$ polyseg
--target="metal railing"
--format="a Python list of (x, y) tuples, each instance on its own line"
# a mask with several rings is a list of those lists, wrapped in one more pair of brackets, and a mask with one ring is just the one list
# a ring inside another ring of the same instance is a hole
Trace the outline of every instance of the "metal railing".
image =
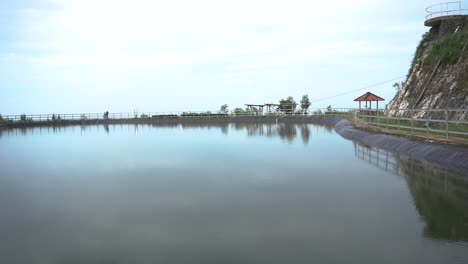
[(456, 15), (464, 15), (468, 14), (468, 9), (464, 9), (463, 10), (461, 1), (456, 1), (451, 2), (446, 2), (433, 5), (426, 8), (426, 20), (429, 20), (434, 18), (441, 17)]
[(448, 139), (450, 136), (455, 137), (468, 137), (468, 109), (386, 109), (384, 110), (362, 110), (356, 112), (356, 123), (362, 123), (379, 128), (393, 129), (407, 131), (411, 134), (420, 133), (439, 135), (443, 135)]
[(360, 125), (375, 126), (373, 127), (407, 131), (412, 134), (424, 132), (428, 134), (444, 135), (446, 138), (453, 137), (463, 137), (468, 138), (468, 109), (385, 109), (377, 110), (349, 108), (314, 108), (307, 111), (297, 110), (266, 111), (254, 110), (249, 111), (245, 110), (234, 112), (209, 111), (161, 112), (124, 112), (108, 113), (107, 117), (102, 113), (49, 114), (19, 115), (9, 115), (3, 116), (1, 122), (47, 122), (100, 120), (157, 119), (209, 118), (262, 117), (273, 117), (282, 118), (288, 116), (296, 117), (307, 116), (339, 116), (347, 118)]
[(307, 111), (297, 110), (287, 110), (269, 111), (271, 112), (256, 110), (243, 110), (239, 112), (203, 111), (181, 111), (159, 112), (124, 112), (108, 113), (107, 118), (104, 113), (85, 113), (63, 114), (33, 114), (11, 115), (5, 115), (1, 117), (2, 120), (8, 122), (38, 122), (74, 120), (91, 120), (114, 119), (143, 119), (172, 118), (201, 117), (237, 117), (260, 116), (296, 116), (319, 115), (334, 115), (346, 112), (351, 112), (356, 109), (350, 108), (337, 108), (333, 109), (319, 108), (315, 108)]

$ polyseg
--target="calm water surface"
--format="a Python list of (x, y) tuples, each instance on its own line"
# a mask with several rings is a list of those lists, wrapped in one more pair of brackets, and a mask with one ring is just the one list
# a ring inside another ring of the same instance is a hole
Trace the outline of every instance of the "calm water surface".
[(219, 126), (141, 126), (127, 125), (75, 127), (0, 131), (0, 263), (12, 264), (63, 263), (338, 263), (468, 263), (468, 175), (434, 167), (378, 149), (370, 148), (343, 139), (330, 128), (311, 125), (279, 125), (232, 124)]

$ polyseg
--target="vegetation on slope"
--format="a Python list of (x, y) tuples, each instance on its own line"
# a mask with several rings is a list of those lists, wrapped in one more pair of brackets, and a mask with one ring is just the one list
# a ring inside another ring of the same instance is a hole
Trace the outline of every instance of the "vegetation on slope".
[(424, 65), (429, 66), (433, 65), (437, 63), (439, 59), (442, 59), (442, 63), (446, 63), (452, 65), (458, 62), (461, 57), (468, 55), (468, 51), (465, 47), (468, 42), (468, 29), (466, 29), (456, 33), (456, 34), (450, 37), (445, 38), (436, 42), (432, 47), (429, 53), (424, 62)]

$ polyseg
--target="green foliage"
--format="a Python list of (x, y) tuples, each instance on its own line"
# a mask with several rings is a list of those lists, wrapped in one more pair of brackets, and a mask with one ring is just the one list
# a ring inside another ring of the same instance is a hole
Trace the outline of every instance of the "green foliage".
[(402, 81), (402, 82), (399, 83), (399, 82), (394, 83), (393, 86), (395, 89), (396, 87), (397, 92), (400, 92), (403, 88), (405, 84), (406, 83)]
[(416, 50), (413, 58), (411, 67), (407, 75), (407, 79), (409, 76), (411, 71), (416, 64), (418, 60), (422, 57), (424, 50), (424, 44), (432, 40), (432, 35), (429, 33), (431, 32), (427, 32), (423, 34), (419, 44)]
[(52, 121), (56, 121), (57, 119), (56, 115), (54, 113), (52, 116)]
[(451, 37), (448, 37), (436, 42), (431, 49), (429, 54), (424, 61), (424, 65), (430, 66), (436, 64), (440, 58), (443, 63), (447, 63), (452, 65), (456, 63), (460, 57), (468, 55), (468, 51), (466, 48), (462, 55), (463, 48), (468, 42), (468, 30), (464, 30), (457, 33)]
[(149, 118), (149, 115), (143, 113), (139, 116), (142, 118)]
[(256, 107), (252, 106), (246, 110), (246, 114), (253, 115), (258, 115), (259, 113), (259, 109)]
[(228, 108), (230, 107), (226, 104), (223, 104), (220, 108), (220, 113), (226, 114), (229, 112)]
[(281, 111), (289, 114), (293, 113), (296, 108), (297, 105), (292, 96), (290, 96), (285, 99), (281, 99), (279, 102), (280, 105), (279, 108)]
[(306, 113), (309, 108), (310, 107), (311, 103), (309, 99), (308, 95), (303, 95), (303, 96), (300, 102), (301, 107), (302, 111), (303, 109)]
[(248, 112), (241, 108), (235, 108), (232, 112), (232, 114), (237, 115), (246, 115), (247, 113)]
[(3, 121), (3, 118), (1, 114), (0, 115), (0, 121)]
[(20, 120), (23, 122), (25, 122), (27, 119), (26, 115), (24, 113), (20, 116)]
[(330, 105), (326, 107), (326, 112), (328, 113), (329, 112), (333, 112), (333, 109), (331, 105)]

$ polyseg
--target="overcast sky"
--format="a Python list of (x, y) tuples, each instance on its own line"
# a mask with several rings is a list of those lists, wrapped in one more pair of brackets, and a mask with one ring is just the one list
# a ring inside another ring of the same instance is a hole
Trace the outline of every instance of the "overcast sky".
[[(346, 0), (324, 1), (300, 0), (277, 1), (271, 0), (239, 0), (233, 1), (211, 0), (128, 0), (0, 0), (0, 114), (33, 113), (109, 112), (152, 111), (215, 110), (225, 102), (232, 108), (251, 103), (277, 102), (281, 98), (291, 95), (298, 101), (303, 94), (308, 94), (315, 107), (355, 107), (354, 99), (366, 90), (331, 99), (313, 102), (318, 99), (356, 89), (405, 75), (421, 35), (429, 29), (424, 27), (425, 7), (438, 1), (426, 0)], [(390, 83), (370, 90), (389, 100), (394, 96), (395, 90)]]

